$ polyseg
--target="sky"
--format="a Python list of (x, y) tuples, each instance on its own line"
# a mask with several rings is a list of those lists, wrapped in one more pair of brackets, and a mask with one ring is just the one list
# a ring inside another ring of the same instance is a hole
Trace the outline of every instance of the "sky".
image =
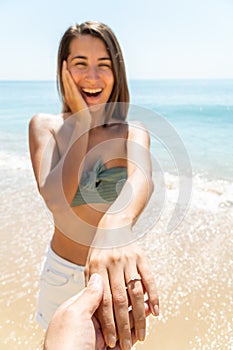
[(221, 79), (233, 78), (233, 0), (112, 0), (88, 0), (42, 0), (38, 1), (30, 0), (0, 0), (0, 80), (54, 80), (56, 76), (56, 59), (58, 46), (62, 35), (70, 25), (88, 20), (98, 20), (110, 26), (116, 35), (122, 48), (126, 65), (128, 79)]

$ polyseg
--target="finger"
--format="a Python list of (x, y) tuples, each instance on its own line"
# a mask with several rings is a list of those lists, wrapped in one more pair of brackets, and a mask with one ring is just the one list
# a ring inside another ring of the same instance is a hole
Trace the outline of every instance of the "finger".
[(71, 95), (72, 97), (72, 88), (71, 83), (70, 74), (67, 68), (67, 63), (65, 60), (63, 63), (63, 79), (65, 90), (66, 96), (68, 99)]
[(91, 277), (86, 287), (82, 296), (81, 295), (81, 300), (83, 303), (88, 305), (88, 311), (89, 311), (92, 316), (96, 310), (99, 306), (101, 302), (103, 297), (104, 289), (102, 278), (99, 274), (95, 273), (91, 276)]
[(68, 103), (73, 100), (72, 99), (72, 98), (77, 91), (75, 90), (77, 89), (72, 77), (67, 67), (67, 63), (64, 59), (62, 67), (62, 77), (64, 88), (64, 93), (66, 102)]
[(65, 77), (67, 84), (67, 85), (69, 88), (68, 93), (69, 91), (71, 96), (72, 96), (77, 93), (77, 88), (72, 76), (69, 70), (68, 69), (67, 63), (68, 62), (64, 61), (64, 71)]
[[(145, 314), (147, 318), (151, 313), (150, 306), (149, 307), (149, 302), (148, 300), (144, 302)], [(133, 316), (132, 311), (129, 312), (129, 317), (131, 331), (134, 327), (134, 320)]]
[(60, 305), (57, 310), (56, 313), (61, 313), (65, 310), (71, 307), (74, 310), (78, 310), (79, 312), (82, 308), (82, 312), (85, 312), (85, 314), (90, 316), (90, 319), (100, 304), (103, 297), (103, 284), (102, 279), (100, 275), (94, 274), (91, 278), (88, 287), (84, 288), (82, 291), (71, 297)]
[(147, 261), (147, 259), (143, 259), (143, 261), (138, 262), (138, 270), (141, 276), (142, 280), (142, 282), (148, 295), (151, 311), (154, 316), (158, 316), (159, 314), (159, 298), (157, 290), (156, 285), (155, 279)]
[[(132, 311), (130, 311), (129, 314), (130, 323), (131, 331), (131, 335), (132, 345), (134, 345), (137, 341), (138, 340), (136, 336), (135, 332), (133, 328), (133, 321), (134, 323), (133, 318)], [(146, 317), (150, 315), (151, 313), (149, 305), (149, 301), (147, 300), (144, 304)], [(121, 348), (119, 344), (119, 342), (117, 342), (116, 347), (112, 350), (121, 350)]]
[(112, 297), (107, 271), (106, 270), (99, 273), (102, 275), (104, 287), (104, 293), (102, 301), (97, 311), (97, 317), (101, 325), (102, 332), (106, 343), (109, 347), (114, 347), (116, 343), (116, 337), (117, 339), (116, 330), (113, 310)]
[(68, 91), (68, 87), (69, 83), (68, 80), (68, 76), (67, 71), (68, 73), (67, 67), (67, 63), (64, 59), (62, 66), (62, 79), (64, 86), (66, 94)]
[(145, 339), (146, 329), (146, 325), (144, 301), (144, 296), (142, 282), (139, 280), (131, 280), (131, 278), (137, 277), (141, 278), (137, 271), (135, 267), (134, 268), (129, 266), (127, 266), (127, 268), (125, 272), (125, 276), (127, 285), (128, 296), (129, 295), (132, 307), (132, 314), (133, 316), (135, 333), (137, 337), (141, 342)]
[(125, 285), (125, 280), (124, 275), (122, 270), (115, 266), (109, 271), (111, 291), (112, 291), (112, 296), (117, 329), (118, 333), (119, 342), (121, 346), (122, 350), (126, 350), (131, 349), (132, 345), (131, 340), (131, 334), (129, 318), (128, 305), (128, 300)]
[(62, 78), (64, 89), (64, 94), (65, 102), (68, 103), (69, 101), (70, 94), (70, 90), (67, 74), (67, 63), (64, 59), (62, 66)]
[(103, 283), (102, 278), (99, 274), (96, 273), (91, 276), (86, 288), (80, 293), (70, 298), (66, 304), (66, 306), (73, 304), (72, 307), (77, 307), (80, 311), (80, 308), (85, 308), (85, 312), (91, 316), (95, 313), (96, 310), (99, 306), (102, 300), (104, 291)]
[(100, 324), (97, 319), (93, 316), (92, 319), (93, 324), (95, 329), (96, 339), (96, 343), (95, 350), (106, 350), (105, 342), (103, 336), (101, 329)]

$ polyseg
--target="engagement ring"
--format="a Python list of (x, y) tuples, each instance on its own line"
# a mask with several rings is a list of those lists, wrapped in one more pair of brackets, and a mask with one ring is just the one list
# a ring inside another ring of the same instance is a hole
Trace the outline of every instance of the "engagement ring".
[(141, 281), (141, 277), (138, 273), (138, 275), (132, 275), (129, 280), (126, 284), (127, 285), (132, 282), (139, 281)]

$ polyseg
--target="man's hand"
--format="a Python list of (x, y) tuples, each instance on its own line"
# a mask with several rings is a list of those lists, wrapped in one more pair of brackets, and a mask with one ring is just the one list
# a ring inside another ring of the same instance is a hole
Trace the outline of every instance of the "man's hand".
[(98, 350), (106, 349), (98, 322), (93, 316), (101, 301), (103, 296), (103, 285), (101, 276), (97, 274), (93, 274), (86, 288), (82, 292), (66, 301), (58, 308), (53, 316), (48, 328), (45, 338), (44, 346), (44, 350), (75, 350), (79, 349), (92, 350), (96, 349), (96, 345), (98, 344)]
[[(101, 276), (97, 274), (93, 274), (90, 279), (87, 287), (80, 293), (71, 298), (62, 304), (56, 311), (52, 318), (45, 336), (44, 346), (44, 350), (95, 350), (105, 350), (109, 349), (105, 343), (103, 334), (99, 323), (93, 315), (103, 299), (103, 284)], [(133, 328), (134, 322), (132, 311), (129, 311), (129, 319), (131, 331), (131, 343), (135, 344), (138, 339)], [(151, 312), (149, 305), (149, 301), (144, 302), (145, 314), (147, 317)], [(113, 350), (122, 350), (118, 340)]]

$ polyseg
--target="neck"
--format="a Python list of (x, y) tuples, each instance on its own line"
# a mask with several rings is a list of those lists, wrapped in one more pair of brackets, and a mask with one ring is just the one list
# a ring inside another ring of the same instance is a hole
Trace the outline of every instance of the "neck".
[(103, 126), (105, 122), (105, 110), (104, 106), (101, 106), (101, 107), (97, 109), (98, 108), (90, 108), (90, 112), (92, 119), (91, 126), (92, 128), (96, 127)]

